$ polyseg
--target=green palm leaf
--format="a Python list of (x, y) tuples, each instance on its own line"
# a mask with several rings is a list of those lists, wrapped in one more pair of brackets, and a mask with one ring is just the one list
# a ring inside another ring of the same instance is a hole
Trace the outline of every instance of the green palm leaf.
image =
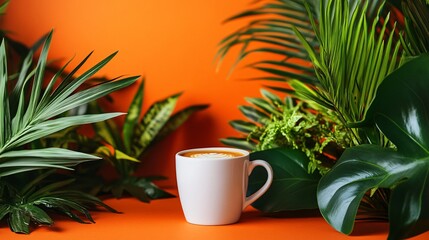
[(58, 148), (46, 148), (44, 149), (37, 149), (23, 150), (9, 151), (0, 155), (0, 177), (6, 176), (23, 172), (30, 171), (37, 169), (52, 168), (57, 168), (71, 170), (71, 167), (86, 161), (100, 159), (92, 155), (82, 153), (70, 150)]
[[(308, 54), (298, 39), (297, 39), (293, 30), (293, 26), (299, 28), (315, 49), (318, 45), (308, 17), (303, 2), (299, 0), (272, 0), (251, 9), (238, 14), (228, 19), (228, 21), (244, 18), (253, 18), (247, 25), (228, 36), (221, 41), (217, 56), (220, 64), (225, 56), (233, 47), (242, 47), (233, 68), (249, 55), (259, 54), (261, 56), (271, 56), (273, 60), (260, 60), (250, 66), (261, 71), (270, 74), (266, 77), (277, 76), (282, 80), (286, 81), (297, 78), (311, 85), (318, 84), (313, 69), (301, 67), (304, 65), (310, 66)], [(319, 1), (310, 1), (312, 5)], [(259, 47), (262, 43), (263, 47)], [(295, 64), (298, 62), (303, 64)]]
[[(297, 35), (303, 43), (311, 58), (320, 86), (316, 86), (315, 91), (317, 98), (327, 106), (331, 106), (343, 123), (354, 122), (363, 119), (370, 104), (375, 96), (376, 90), (385, 77), (398, 66), (398, 60), (399, 42), (393, 45), (393, 30), (385, 41), (383, 37), (385, 33), (389, 17), (387, 16), (381, 30), (377, 30), (378, 18), (377, 16), (372, 23), (372, 27), (368, 26), (366, 15), (368, 5), (359, 6), (351, 10), (347, 0), (335, 1), (329, 0), (326, 7), (320, 2), (320, 9), (325, 9), (317, 24), (311, 12), (310, 6), (307, 7), (312, 24), (320, 43), (320, 51), (316, 52), (312, 46), (299, 31), (295, 29)], [(365, 137), (360, 137), (358, 133), (352, 131), (352, 136), (355, 140), (355, 144), (364, 141)], [(295, 89), (303, 97), (308, 96), (310, 100), (314, 100), (314, 95)]]
[(47, 136), (51, 134), (65, 129), (73, 126), (92, 123), (106, 120), (123, 114), (121, 113), (108, 113), (104, 114), (82, 115), (68, 117), (64, 117), (45, 121), (35, 125), (30, 125), (23, 129), (15, 135), (0, 148), (0, 153), (7, 151), (31, 142), (36, 140)]
[[(45, 71), (47, 67), (49, 49), (52, 36), (52, 31), (34, 46), (43, 45), (37, 64), (32, 69), (33, 52), (35, 48), (30, 49), (24, 61), (16, 82), (10, 88), (12, 93), (9, 93), (6, 50), (4, 40), (0, 46), (0, 99), (3, 103), (0, 113), (0, 176), (4, 176), (44, 168), (56, 168), (67, 169), (83, 161), (99, 159), (86, 154), (60, 149), (45, 149), (21, 150), (23, 146), (69, 127), (102, 121), (121, 115), (121, 113), (112, 113), (70, 116), (55, 118), (69, 110), (94, 100), (133, 83), (139, 77), (131, 77), (102, 83), (84, 90), (77, 90), (80, 86), (111, 60), (115, 54), (109, 56), (79, 76), (74, 79), (70, 74), (55, 88), (56, 83), (60, 78), (65, 67), (61, 68), (51, 79), (45, 89), (41, 88), (45, 79)], [(75, 73), (83, 64), (89, 56), (71, 72)], [(20, 215), (15, 213), (18, 218)]]
[(2, 147), (9, 137), (10, 133), (10, 123), (9, 125), (10, 116), (8, 111), (9, 109), (9, 102), (7, 94), (7, 83), (8, 79), (7, 68), (7, 62), (5, 50), (5, 44), (3, 40), (0, 47), (0, 100), (4, 105), (4, 106), (0, 108), (0, 147), (1, 145)]
[(405, 30), (406, 40), (402, 39), (404, 48), (409, 56), (417, 56), (423, 53), (429, 52), (429, 5), (428, 1), (422, 0), (407, 0), (403, 2), (403, 10), (405, 17)]

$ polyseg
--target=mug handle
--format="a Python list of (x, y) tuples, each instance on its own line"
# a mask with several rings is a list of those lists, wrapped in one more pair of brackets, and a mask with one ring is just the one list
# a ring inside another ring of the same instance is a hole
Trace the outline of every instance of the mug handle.
[(255, 167), (257, 166), (261, 166), (265, 168), (268, 174), (267, 179), (264, 185), (257, 191), (250, 196), (245, 198), (245, 200), (243, 206), (243, 210), (249, 205), (251, 204), (264, 194), (267, 191), (271, 184), (273, 179), (273, 172), (272, 168), (269, 163), (263, 160), (254, 160), (249, 162), (248, 167), (248, 175), (250, 175)]

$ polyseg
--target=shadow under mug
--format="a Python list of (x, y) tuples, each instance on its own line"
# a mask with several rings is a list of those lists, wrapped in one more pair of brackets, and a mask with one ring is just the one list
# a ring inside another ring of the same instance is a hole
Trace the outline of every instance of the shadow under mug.
[[(183, 211), (186, 219), (189, 223), (201, 225), (221, 225), (236, 223), (240, 218), (242, 211), (266, 192), (272, 183), (273, 173), (271, 166), (265, 160), (257, 160), (249, 161), (249, 152), (243, 150), (232, 148), (212, 147), (210, 148), (200, 148), (181, 151), (176, 154), (176, 171), (179, 196)], [(263, 166), (269, 174), (265, 183), (260, 189), (250, 196), (246, 197), (248, 182), (248, 178), (252, 171), (257, 166)], [(190, 157), (185, 155), (191, 152), (228, 152), (237, 153), (238, 156), (225, 156), (219, 155), (209, 156), (205, 155)]]

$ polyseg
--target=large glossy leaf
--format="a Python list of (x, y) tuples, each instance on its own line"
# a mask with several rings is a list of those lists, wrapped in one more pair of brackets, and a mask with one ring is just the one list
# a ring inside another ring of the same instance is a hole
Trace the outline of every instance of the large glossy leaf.
[(410, 61), (387, 77), (380, 86), (376, 96), (367, 113), (365, 121), (355, 126), (367, 126), (376, 125), (397, 147), (397, 151), (370, 145), (364, 145), (351, 148), (345, 151), (333, 169), (321, 179), (318, 190), (318, 201), (321, 212), (328, 222), (339, 231), (348, 234), (352, 231), (359, 203), (364, 195), (370, 190), (378, 188), (388, 188), (392, 189), (389, 208), (389, 216), (390, 226), (389, 239), (401, 239), (410, 237), (429, 230), (429, 208), (427, 202), (429, 202), (429, 159), (429, 98), (429, 55), (423, 55)]
[[(267, 161), (273, 169), (274, 175), (272, 184), (268, 191), (260, 198), (251, 205), (264, 212), (277, 212), (289, 210), (310, 209), (317, 209), (316, 191), (320, 176), (318, 173), (309, 174), (308, 169), (309, 159), (304, 153), (298, 150), (276, 148), (257, 152), (253, 152), (250, 156), (251, 160), (261, 159)], [(255, 168), (249, 179), (248, 195), (256, 191), (265, 183), (267, 175), (265, 169), (259, 168)]]

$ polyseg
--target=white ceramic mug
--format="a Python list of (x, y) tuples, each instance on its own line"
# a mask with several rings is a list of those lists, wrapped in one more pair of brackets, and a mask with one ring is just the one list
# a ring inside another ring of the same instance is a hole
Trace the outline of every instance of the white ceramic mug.
[[(243, 210), (266, 192), (272, 183), (273, 173), (271, 166), (265, 161), (261, 160), (257, 160), (249, 161), (249, 152), (240, 149), (230, 148), (213, 147), (211, 148), (202, 148), (185, 150), (176, 154), (176, 170), (179, 195), (180, 200), (185, 217), (189, 223), (201, 225), (222, 225), (234, 223), (238, 221)], [(264, 185), (256, 192), (247, 198), (246, 195), (248, 181), (248, 177), (252, 171), (257, 166), (263, 166), (269, 174)], [(195, 152), (207, 152), (212, 154), (198, 154), (191, 156), (188, 155)]]

